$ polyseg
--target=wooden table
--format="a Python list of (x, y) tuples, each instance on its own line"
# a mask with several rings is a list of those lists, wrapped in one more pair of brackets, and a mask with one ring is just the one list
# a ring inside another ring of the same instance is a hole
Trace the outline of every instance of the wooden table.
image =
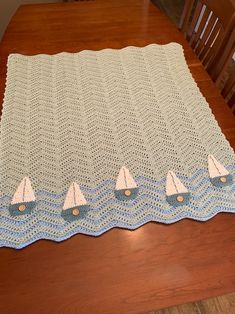
[[(116, 313), (124, 314), (144, 312), (235, 291), (235, 214), (220, 214), (205, 223), (185, 220), (168, 226), (156, 223), (149, 223), (133, 232), (116, 228), (97, 238), (81, 235), (77, 235), (61, 244), (43, 240), (20, 251), (4, 248), (0, 250), (0, 313), (45, 313), (111, 314)], [(51, 54), (63, 51), (76, 52), (84, 49), (121, 48), (128, 45), (144, 46), (150, 43), (165, 44), (174, 41), (183, 44), (188, 65), (201, 91), (208, 101), (224, 133), (230, 142), (235, 148), (235, 122), (233, 117), (216, 88), (181, 34), (172, 23), (147, 0), (96, 0), (65, 4), (35, 5), (21, 6), (10, 22), (0, 47), (0, 98), (2, 99), (4, 90), (7, 55), (14, 52), (30, 55), (40, 53), (47, 53)]]

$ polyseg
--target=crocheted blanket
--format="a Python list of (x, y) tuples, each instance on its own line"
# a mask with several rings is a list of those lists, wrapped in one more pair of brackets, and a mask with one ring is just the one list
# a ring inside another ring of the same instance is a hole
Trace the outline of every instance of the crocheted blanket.
[(232, 180), (235, 173), (235, 155), (220, 129), (207, 103), (194, 81), (186, 64), (182, 47), (178, 44), (172, 43), (164, 46), (154, 44), (141, 48), (129, 47), (119, 50), (84, 51), (77, 53), (60, 53), (56, 55), (25, 56), (17, 54), (9, 55), (7, 80), (1, 124), (0, 181), (0, 246), (22, 248), (39, 239), (64, 240), (77, 233), (97, 236), (114, 227), (134, 229), (150, 221), (170, 224), (187, 217), (205, 222), (219, 212), (235, 212), (235, 185)]

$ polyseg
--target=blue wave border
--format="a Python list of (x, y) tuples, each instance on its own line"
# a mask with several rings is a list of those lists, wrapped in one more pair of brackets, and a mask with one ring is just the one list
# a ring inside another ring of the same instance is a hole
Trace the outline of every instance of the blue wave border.
[[(121, 202), (114, 198), (114, 194), (111, 199), (109, 194), (113, 192), (114, 181), (110, 180), (102, 181), (98, 187), (92, 188), (84, 185), (83, 190), (92, 206), (101, 201), (105, 195), (106, 202), (97, 208), (92, 209), (93, 213), (98, 213), (103, 210), (104, 215), (96, 219), (92, 219), (86, 216), (85, 220), (91, 224), (99, 224), (107, 215), (110, 218), (107, 224), (97, 230), (93, 230), (80, 225), (76, 225), (69, 230), (65, 230), (70, 223), (58, 220), (60, 217), (62, 201), (66, 193), (66, 190), (60, 194), (54, 194), (47, 191), (38, 191), (36, 194), (39, 198), (38, 202), (42, 208), (32, 216), (36, 222), (31, 224), (31, 214), (24, 217), (14, 218), (8, 215), (8, 205), (12, 197), (4, 195), (0, 197), (0, 247), (9, 247), (17, 249), (21, 249), (41, 239), (49, 240), (60, 242), (70, 238), (78, 233), (91, 236), (99, 236), (111, 229), (118, 228), (134, 230), (149, 222), (155, 222), (167, 224), (171, 224), (184, 219), (191, 219), (197, 221), (206, 221), (212, 218), (219, 213), (235, 213), (235, 184), (225, 189), (224, 191), (217, 187), (212, 186), (208, 178), (207, 169), (200, 169), (190, 177), (184, 175), (178, 176), (186, 183), (193, 196), (193, 202), (198, 202), (203, 198), (207, 199), (208, 191), (211, 196), (204, 204), (202, 208), (196, 208), (195, 205), (192, 211), (187, 210), (185, 206), (173, 216), (167, 219), (148, 213), (150, 209), (160, 213), (161, 211), (168, 215), (172, 214), (173, 208), (166, 203), (164, 209), (150, 204), (156, 200), (165, 202), (165, 179), (157, 180), (143, 176), (136, 177), (136, 180), (143, 192), (140, 197), (134, 200), (130, 203), (125, 203), (124, 209), (115, 209), (115, 202)], [(139, 216), (143, 211), (146, 215), (135, 223), (124, 223), (121, 218), (134, 218)], [(205, 215), (200, 215), (211, 203), (214, 204), (212, 210)], [(26, 241), (20, 241), (23, 236), (27, 236), (28, 232), (34, 230), (33, 235)], [(235, 171), (235, 165), (227, 165), (227, 169), (234, 175)], [(54, 229), (59, 230), (64, 235), (58, 236), (49, 232)], [(54, 199), (56, 203), (51, 203), (42, 197), (48, 197)], [(29, 228), (25, 230), (21, 228), (29, 223)], [(135, 206), (141, 202), (141, 207), (135, 210)], [(145, 194), (148, 191), (156, 195)], [(47, 205), (54, 210), (47, 210)], [(108, 211), (108, 215), (105, 214), (106, 207)], [(50, 231), (41, 231), (46, 228)], [(226, 197), (220, 196), (225, 193)], [(110, 205), (114, 207), (109, 210)], [(48, 221), (43, 219), (48, 218)]]

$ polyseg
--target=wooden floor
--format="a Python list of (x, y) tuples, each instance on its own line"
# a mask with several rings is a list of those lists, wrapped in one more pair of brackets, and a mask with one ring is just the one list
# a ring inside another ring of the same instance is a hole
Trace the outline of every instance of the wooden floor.
[(166, 309), (164, 309), (147, 313), (145, 314), (235, 314), (235, 293), (215, 298), (213, 298), (206, 300), (197, 302), (178, 306)]

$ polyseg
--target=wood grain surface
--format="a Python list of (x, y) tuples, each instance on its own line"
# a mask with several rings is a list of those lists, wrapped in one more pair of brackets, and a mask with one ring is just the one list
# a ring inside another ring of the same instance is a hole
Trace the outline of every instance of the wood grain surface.
[[(170, 306), (202, 299), (235, 291), (235, 214), (220, 214), (205, 223), (188, 220), (169, 225), (149, 223), (135, 231), (114, 229), (97, 238), (81, 235), (77, 235), (66, 241), (59, 243), (42, 240), (20, 251), (7, 248), (0, 249), (0, 313), (41, 313), (120, 314), (142, 313)], [(96, 0), (71, 3), (21, 6), (12, 19), (0, 45), (0, 100), (3, 96), (5, 83), (7, 55), (14, 52), (29, 55), (43, 53), (51, 54), (63, 51), (76, 52), (85, 49), (120, 48), (130, 45), (142, 46), (152, 43), (164, 44), (174, 41), (183, 44), (188, 65), (201, 91), (209, 103), (223, 132), (234, 148), (235, 146), (235, 122), (232, 114), (197, 58), (182, 35), (170, 21), (148, 0)]]

